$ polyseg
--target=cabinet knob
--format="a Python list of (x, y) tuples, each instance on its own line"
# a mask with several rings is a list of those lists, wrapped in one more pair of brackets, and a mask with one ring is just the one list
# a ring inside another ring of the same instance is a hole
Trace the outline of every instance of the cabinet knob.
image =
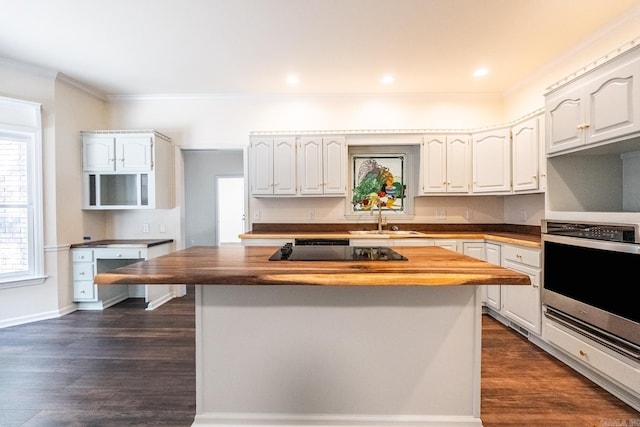
[(83, 272), (78, 273), (83, 276), (86, 274)]
[(585, 357), (587, 356), (587, 353), (585, 351), (581, 350), (579, 350), (579, 352), (580, 356)]

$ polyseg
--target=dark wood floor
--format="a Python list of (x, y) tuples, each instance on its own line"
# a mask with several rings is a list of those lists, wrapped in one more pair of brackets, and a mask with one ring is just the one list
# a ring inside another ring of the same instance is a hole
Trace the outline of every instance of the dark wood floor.
[[(0, 426), (56, 427), (61, 426), (166, 426), (179, 427), (192, 425), (195, 410), (194, 294), (191, 288), (186, 297), (175, 299), (151, 312), (145, 311), (137, 299), (128, 300), (102, 312), (78, 311), (60, 318), (8, 328), (0, 329)], [(528, 342), (521, 336), (488, 316), (483, 318), (482, 384), (482, 419), (485, 427), (523, 426), (528, 427), (640, 427), (640, 414)]]

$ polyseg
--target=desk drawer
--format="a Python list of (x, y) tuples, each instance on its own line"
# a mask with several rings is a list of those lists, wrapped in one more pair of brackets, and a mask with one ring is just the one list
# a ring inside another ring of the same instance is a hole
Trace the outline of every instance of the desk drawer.
[(92, 280), (80, 280), (74, 282), (74, 301), (82, 301), (95, 300), (95, 286)]
[(82, 280), (88, 280), (93, 281), (94, 273), (93, 269), (94, 265), (93, 263), (73, 263), (73, 281)]
[(126, 248), (107, 248), (103, 249), (102, 248), (94, 250), (94, 255), (96, 259), (140, 259), (142, 258), (140, 249)]
[(74, 263), (79, 262), (92, 262), (93, 260), (93, 250), (89, 249), (75, 249), (73, 250), (72, 251), (72, 259)]

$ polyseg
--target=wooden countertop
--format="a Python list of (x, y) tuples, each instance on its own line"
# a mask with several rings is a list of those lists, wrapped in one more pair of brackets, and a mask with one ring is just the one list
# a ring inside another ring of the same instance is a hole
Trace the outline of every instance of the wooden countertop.
[(73, 244), (69, 247), (73, 249), (82, 248), (116, 248), (133, 247), (146, 248), (173, 242), (173, 239), (112, 239), (110, 240), (105, 240), (89, 241), (81, 243)]
[(280, 248), (260, 246), (233, 246), (211, 247), (200, 246), (190, 248), (122, 267), (110, 272), (98, 274), (93, 280), (99, 285), (120, 284), (189, 284), (212, 285), (313, 285), (336, 286), (440, 286), (492, 284), (527, 285), (531, 283), (528, 275), (520, 273), (438, 247), (411, 247), (393, 246), (394, 250), (407, 257), (409, 261), (366, 261), (348, 262), (326, 261), (268, 261), (269, 257)]
[(380, 239), (382, 245), (385, 239), (412, 239), (419, 238), (442, 239), (458, 239), (485, 240), (518, 245), (541, 249), (541, 237), (537, 235), (503, 232), (418, 232), (414, 234), (355, 234), (346, 232), (274, 232), (270, 233), (260, 232), (248, 232), (238, 236), (242, 239), (283, 239), (306, 238), (334, 238), (357, 239)]

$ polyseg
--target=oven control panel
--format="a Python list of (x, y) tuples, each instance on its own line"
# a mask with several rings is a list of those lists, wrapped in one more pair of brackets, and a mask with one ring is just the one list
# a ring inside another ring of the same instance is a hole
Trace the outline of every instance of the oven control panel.
[(543, 233), (554, 235), (560, 235), (588, 239), (627, 243), (638, 243), (638, 226), (630, 224), (611, 224), (563, 222), (548, 221), (546, 219), (543, 223)]

